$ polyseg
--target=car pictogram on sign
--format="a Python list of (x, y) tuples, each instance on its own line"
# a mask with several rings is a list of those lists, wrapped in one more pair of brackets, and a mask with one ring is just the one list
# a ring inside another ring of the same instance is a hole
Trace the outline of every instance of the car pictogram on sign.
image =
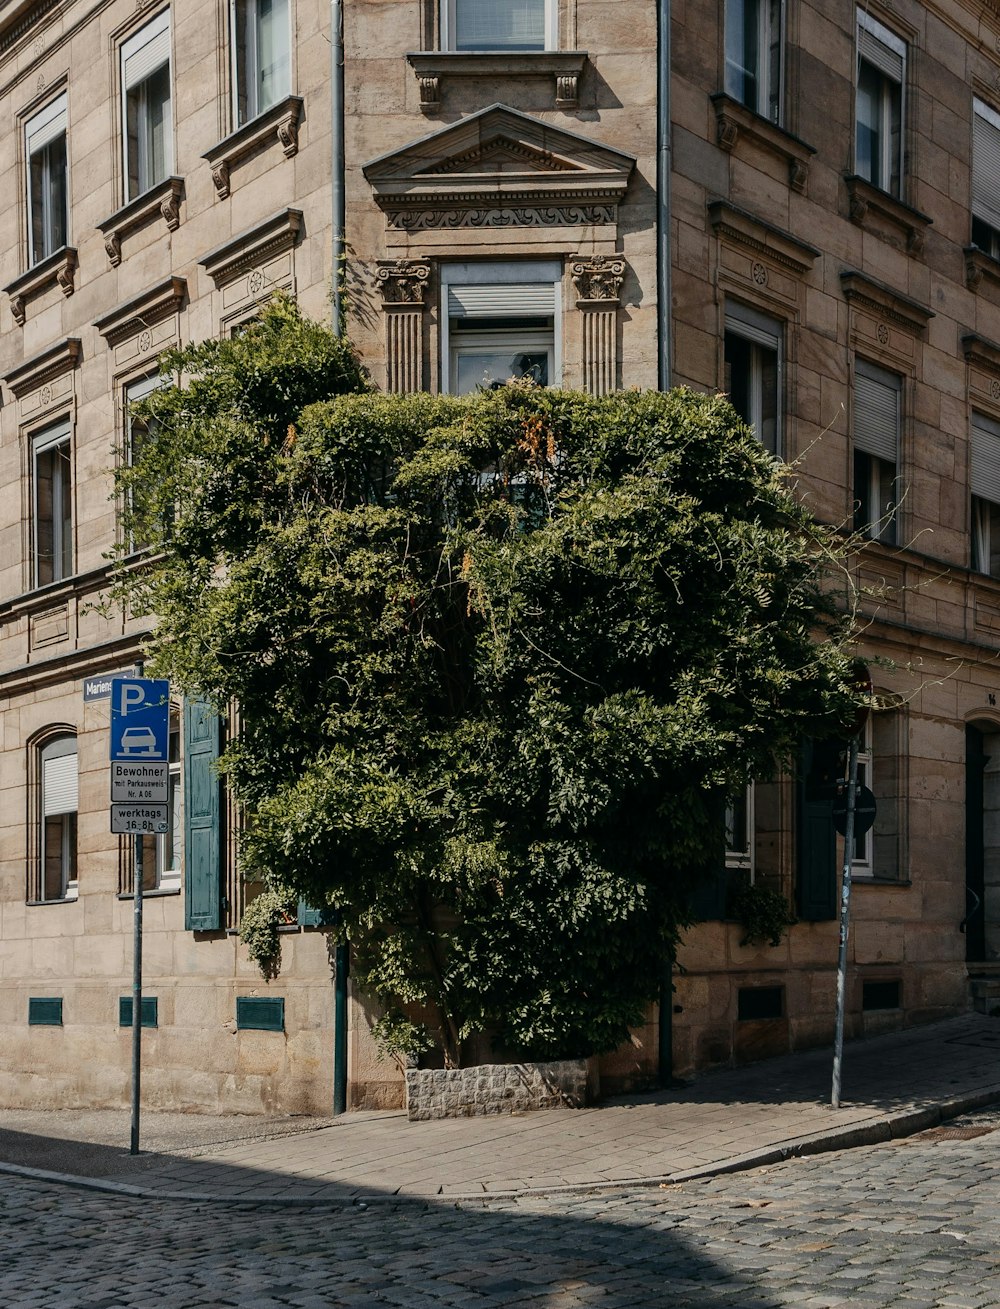
[(157, 743), (155, 734), (151, 728), (144, 726), (124, 728), (120, 742), (121, 754), (131, 756), (155, 756)]

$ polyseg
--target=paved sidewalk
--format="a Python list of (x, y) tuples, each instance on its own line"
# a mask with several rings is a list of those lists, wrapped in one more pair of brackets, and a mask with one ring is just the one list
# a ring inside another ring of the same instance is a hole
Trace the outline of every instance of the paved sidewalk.
[(0, 1115), (0, 1160), (0, 1171), (51, 1178), (118, 1193), (254, 1204), (357, 1204), (392, 1197), (470, 1196), (673, 1182), (764, 1164), (788, 1157), (880, 1141), (922, 1130), (964, 1111), (1000, 1101), (1000, 1020), (971, 1015), (935, 1025), (846, 1045), (844, 1063), (844, 1103), (839, 1111), (829, 1108), (831, 1053), (818, 1050), (706, 1076), (684, 1089), (612, 1100), (591, 1109), (550, 1111), (520, 1116), (410, 1123), (402, 1113), (356, 1114), (319, 1125), (284, 1119), (271, 1126), (258, 1120), (199, 1119), (202, 1143), (192, 1127), (172, 1149), (164, 1115), (144, 1115), (145, 1148), (156, 1140), (157, 1151), (131, 1161), (124, 1148), (86, 1142), (86, 1132), (59, 1130), (60, 1115), (52, 1115), (49, 1135), (38, 1132), (39, 1114), (30, 1116), (38, 1161), (51, 1161), (54, 1139), (64, 1162), (58, 1171), (34, 1169), (29, 1133), (19, 1129), (16, 1111)]

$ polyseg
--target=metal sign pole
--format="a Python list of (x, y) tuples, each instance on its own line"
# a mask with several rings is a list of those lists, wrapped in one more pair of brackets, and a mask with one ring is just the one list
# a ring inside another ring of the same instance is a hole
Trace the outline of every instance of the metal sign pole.
[(850, 741), (844, 841), (844, 856), (842, 876), (837, 991), (836, 1027), (831, 1100), (832, 1107), (839, 1108), (841, 1100), (841, 1081), (845, 1015), (847, 959), (850, 908), (851, 874), (854, 851), (855, 813), (858, 761), (858, 736), (853, 736)]
[(134, 935), (132, 1005), (131, 1121), (130, 1153), (136, 1156), (139, 1152), (141, 1055), (142, 968), (143, 869), (142, 848), (142, 836), (136, 835), (134, 839)]

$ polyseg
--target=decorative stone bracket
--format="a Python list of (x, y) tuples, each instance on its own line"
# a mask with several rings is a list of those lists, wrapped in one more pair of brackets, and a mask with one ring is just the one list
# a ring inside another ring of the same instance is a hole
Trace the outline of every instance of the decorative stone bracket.
[(111, 265), (116, 267), (122, 262), (121, 243), (126, 236), (152, 223), (160, 216), (170, 232), (176, 230), (180, 223), (180, 204), (183, 197), (184, 183), (181, 177), (172, 175), (97, 225), (104, 238), (105, 246)]
[(426, 114), (436, 114), (441, 108), (441, 83), (443, 78), (474, 77), (480, 80), (494, 78), (503, 83), (512, 78), (537, 77), (550, 77), (554, 79), (556, 109), (576, 109), (579, 102), (579, 82), (588, 56), (586, 51), (530, 51), (511, 54), (438, 51), (409, 52), (406, 59), (416, 74), (420, 95), (420, 107)]
[(1000, 285), (1000, 262), (993, 258), (979, 247), (974, 245), (964, 247), (965, 267), (965, 277), (968, 288), (977, 292), (984, 280)]
[(424, 261), (378, 261), (375, 280), (381, 295), (385, 319), (386, 388), (390, 393), (411, 393), (422, 390), (423, 352), (422, 347), (425, 295), (430, 279), (431, 265)]
[(219, 200), (228, 197), (231, 191), (231, 170), (240, 160), (277, 142), (286, 158), (292, 158), (298, 151), (298, 133), (302, 115), (303, 101), (299, 96), (289, 96), (225, 138), (201, 156), (209, 163)]
[(891, 232), (897, 233), (904, 239), (906, 252), (916, 256), (922, 255), (925, 243), (926, 231), (933, 221), (929, 216), (873, 185), (861, 176), (854, 174), (845, 177), (848, 192), (850, 217), (852, 222), (866, 228), (872, 227), (873, 218)]
[(63, 247), (3, 288), (10, 298), (12, 314), (18, 325), (23, 326), (26, 319), (26, 309), (28, 302), (53, 285), (58, 285), (65, 297), (71, 296), (75, 289), (75, 274), (79, 263), (76, 248)]
[(717, 92), (710, 95), (717, 122), (717, 144), (728, 153), (736, 152), (741, 136), (788, 163), (789, 186), (802, 194), (807, 188), (809, 165), (816, 149), (771, 121), (763, 117), (724, 92)]

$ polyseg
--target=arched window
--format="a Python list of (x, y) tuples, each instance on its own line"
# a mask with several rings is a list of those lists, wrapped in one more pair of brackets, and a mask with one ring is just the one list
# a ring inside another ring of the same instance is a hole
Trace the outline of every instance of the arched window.
[(32, 747), (31, 771), (29, 775), (32, 813), (29, 846), (29, 901), (40, 903), (75, 899), (78, 893), (77, 860), (78, 766), (76, 735), (70, 732), (57, 732)]

